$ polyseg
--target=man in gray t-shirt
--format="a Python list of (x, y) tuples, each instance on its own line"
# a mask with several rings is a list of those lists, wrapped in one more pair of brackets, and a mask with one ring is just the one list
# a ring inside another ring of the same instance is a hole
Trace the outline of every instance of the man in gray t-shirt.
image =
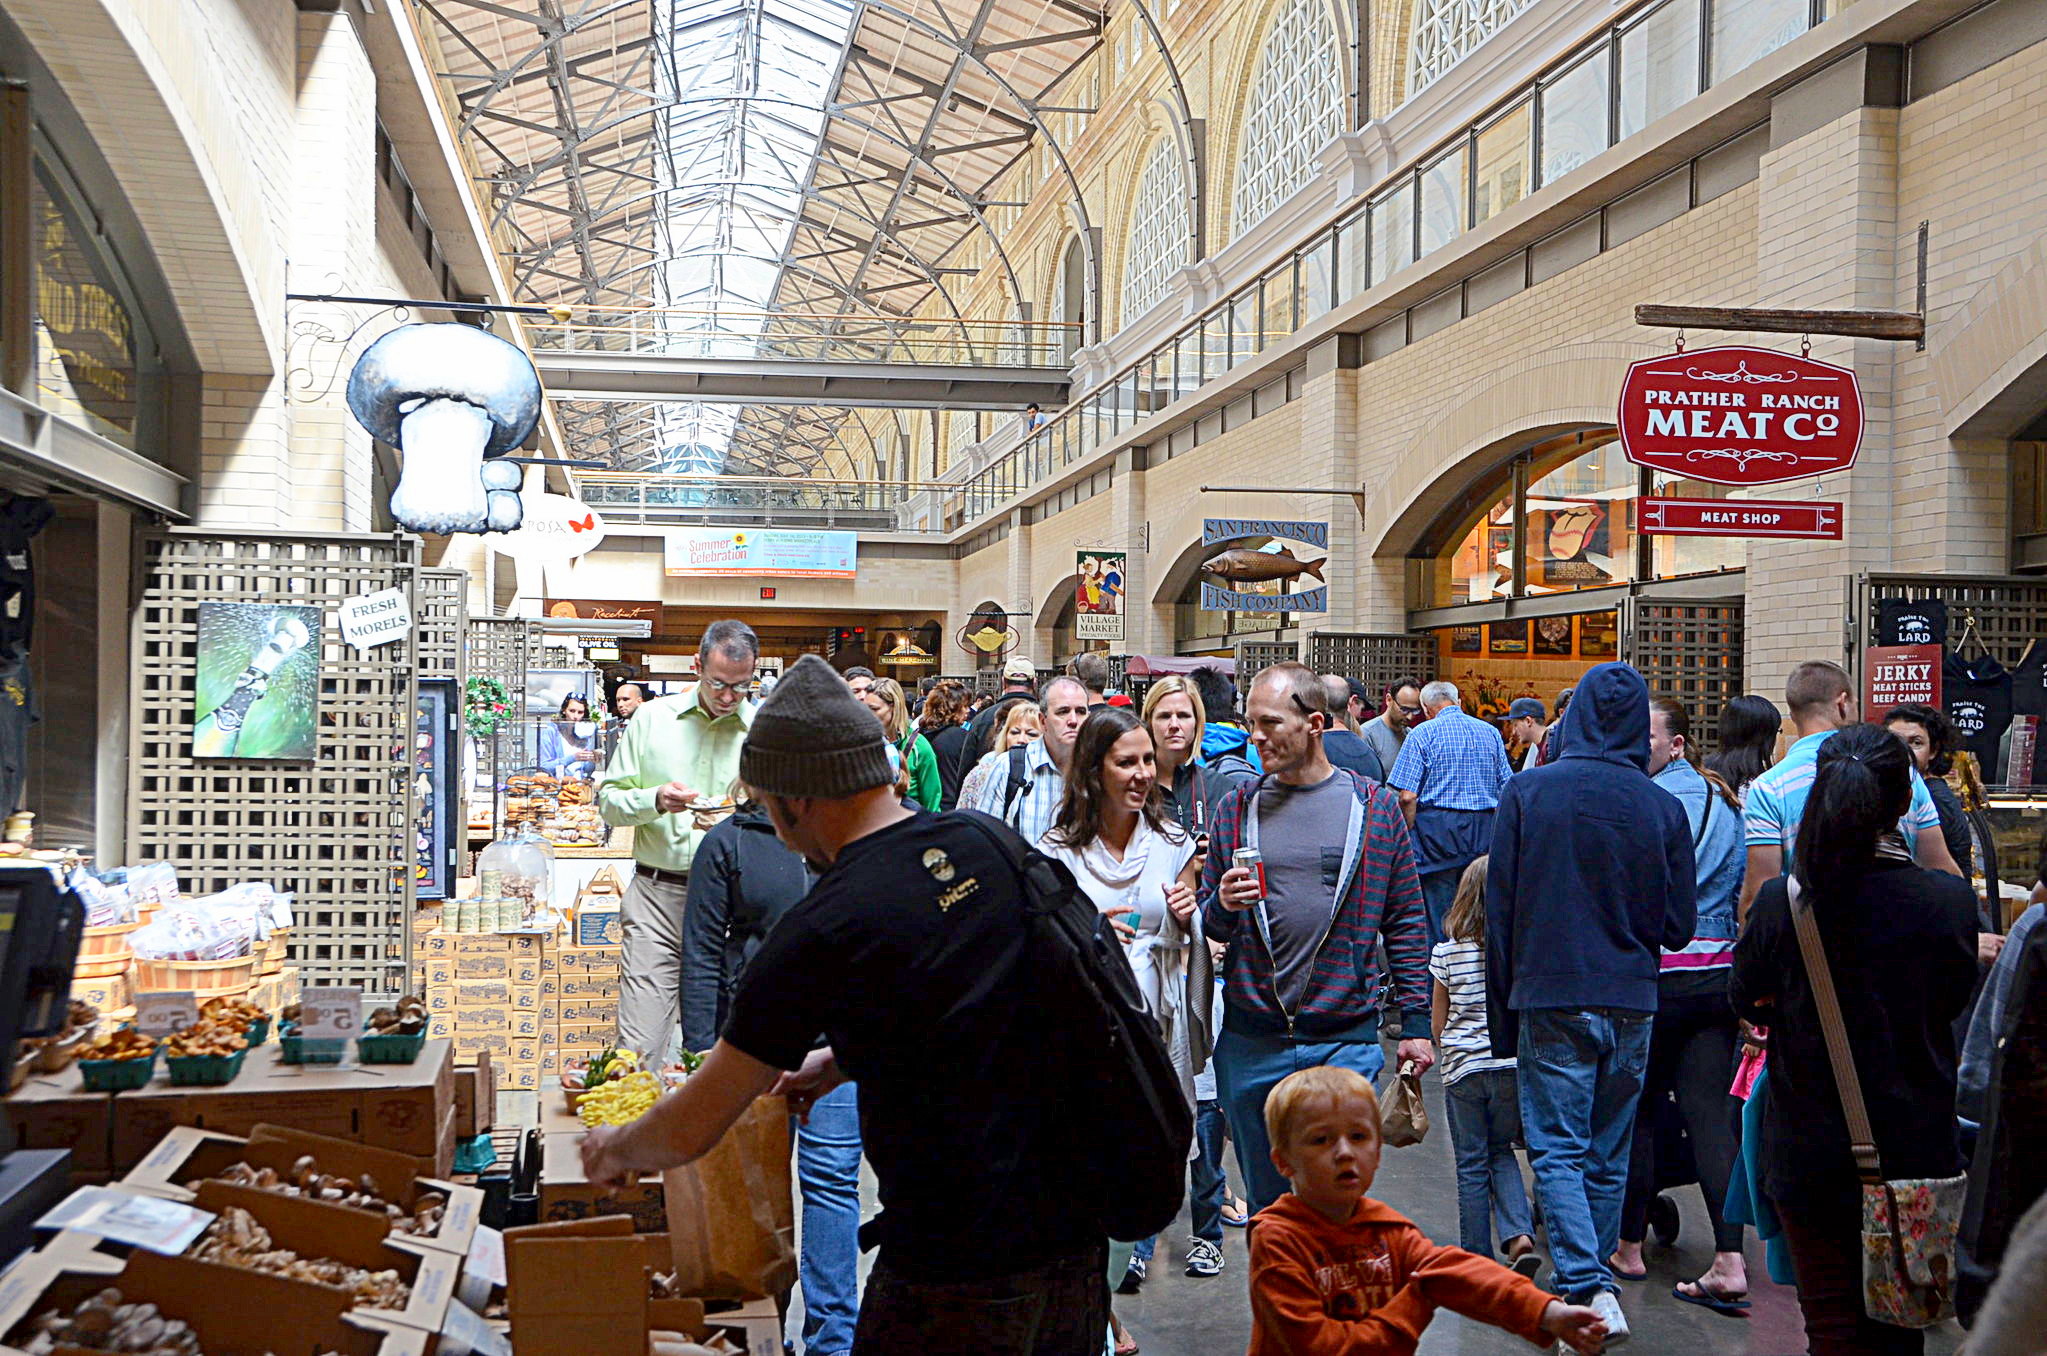
[(1351, 708), (1359, 735), (1379, 757), (1382, 767), (1390, 771), (1396, 762), (1410, 722), (1422, 716), (1419, 681), (1409, 677), (1396, 678), (1387, 692), (1383, 711), (1370, 715), (1370, 706), (1359, 681), (1352, 680)]
[(1312, 786), (1298, 786), (1276, 779), (1267, 780), (1259, 795), (1260, 843), (1266, 867), (1266, 909), (1269, 920), (1277, 989), (1284, 1008), (1298, 1009), (1316, 949), (1329, 929), (1344, 849), (1344, 831), (1357, 793), (1351, 776), (1332, 767), (1327, 777)]

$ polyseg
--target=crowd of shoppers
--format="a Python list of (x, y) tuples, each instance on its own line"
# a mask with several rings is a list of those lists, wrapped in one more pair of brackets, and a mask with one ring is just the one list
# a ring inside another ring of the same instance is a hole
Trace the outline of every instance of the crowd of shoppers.
[[(796, 1114), (806, 1352), (1000, 1349), (1048, 1353), (1134, 1352), (1109, 1295), (1139, 1291), (1170, 1240), (1103, 1240), (1080, 1188), (1060, 1053), (1088, 1031), (1035, 1001), (1028, 849), (1057, 864), (1130, 975), (1192, 1122), (1184, 1274), (1210, 1280), (1224, 1273), (1224, 1230), (1251, 1217), (1253, 1351), (1411, 1351), (1438, 1307), (1590, 1353), (1630, 1339), (1622, 1284), (1647, 1276), (1646, 1242), (1675, 1211), (1667, 1193), (1696, 1182), (1712, 1232), (1713, 1262), (1669, 1298), (1735, 1318), (1749, 1310), (1745, 1222), (1786, 1253), (1813, 1354), (1919, 1352), (1922, 1332), (1871, 1318), (1864, 1296), (1864, 1182), (1958, 1179), (1971, 1138), (1982, 1144), (1958, 1268), (1999, 1323), (2027, 1306), (1988, 1287), (1998, 1271), (2047, 1256), (2024, 1216), (2047, 1174), (2022, 1162), (2047, 1118), (2025, 1090), (2047, 1083), (2012, 1037), (2047, 1034), (2047, 883), (2007, 943), (1987, 924), (1966, 878), (1970, 829), (1944, 780), (1955, 737), (1936, 708), (1902, 705), (1865, 724), (1846, 671), (1822, 660), (1792, 670), (1781, 703), (1747, 695), (1725, 704), (1711, 754), (1694, 737), (1694, 713), (1623, 663), (1597, 664), (1550, 709), (1531, 696), (1482, 721), (1451, 682), (1400, 678), (1380, 688), (1282, 663), (1237, 684), (1216, 667), (1154, 680), (1133, 711), (1095, 655), (1044, 681), (1020, 663), (979, 711), (959, 682), (925, 683), (914, 715), (895, 681), (804, 658), (761, 704), (745, 700), (758, 647), (742, 625), (718, 622), (703, 638), (696, 691), (643, 703), (598, 785), (606, 819), (642, 826), (627, 913), (628, 1044), (659, 1054), (678, 1013), (684, 1045), (711, 1053), (701, 1072), (638, 1124), (589, 1136), (585, 1167), (601, 1183), (701, 1155), (757, 1094), (780, 1091)], [(1369, 1193), (1381, 1153), (1376, 1081), (1397, 1067), (1440, 1076), (1455, 1164), (1458, 1247), (1441, 1247)], [(1841, 1060), (1857, 1074), (1874, 1144), (1852, 1145)], [(858, 1180), (863, 1157), (881, 1182), (882, 1216), (861, 1231)], [(692, 807), (729, 794), (740, 808), (706, 832)], [(856, 1232), (881, 1246), (862, 1296)], [(1830, 1051), (1825, 988), (1837, 996), (1845, 1037)], [(1113, 1155), (1116, 1126), (1088, 1126), (1082, 1140)], [(1799, 937), (1813, 926), (1829, 984)]]

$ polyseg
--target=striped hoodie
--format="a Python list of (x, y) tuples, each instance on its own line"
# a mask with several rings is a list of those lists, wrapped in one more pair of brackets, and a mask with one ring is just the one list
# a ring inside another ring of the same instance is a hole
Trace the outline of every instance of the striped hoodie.
[[(1287, 1012), (1276, 993), (1273, 956), (1259, 925), (1258, 910), (1226, 910), (1217, 897), (1219, 883), (1237, 848), (1255, 841), (1255, 798), (1267, 779), (1247, 783), (1225, 796), (1210, 827), (1211, 839), (1199, 897), (1209, 937), (1231, 945), (1225, 965), (1225, 1029), (1243, 1035), (1348, 1043), (1375, 1039), (1379, 1023), (1378, 942), (1383, 935), (1401, 1019), (1401, 1038), (1430, 1037), (1430, 1002), (1426, 916), (1410, 837), (1395, 792), (1382, 784), (1337, 768), (1336, 772), (1353, 780), (1361, 813), (1351, 815), (1339, 885), (1332, 899), (1330, 925), (1312, 961), (1306, 987), (1294, 1012)], [(1330, 824), (1330, 837), (1344, 833), (1344, 825)]]

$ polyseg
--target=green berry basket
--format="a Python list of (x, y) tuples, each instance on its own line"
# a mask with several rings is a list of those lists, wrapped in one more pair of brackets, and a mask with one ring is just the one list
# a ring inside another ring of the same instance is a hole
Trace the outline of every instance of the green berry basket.
[(91, 1092), (134, 1091), (147, 1086), (154, 1077), (158, 1054), (153, 1051), (147, 1059), (79, 1059), (78, 1064), (85, 1089)]
[(165, 1056), (164, 1061), (172, 1084), (176, 1086), (222, 1086), (231, 1082), (240, 1072), (247, 1052), (245, 1048), (230, 1055)]
[(349, 1042), (344, 1038), (309, 1038), (282, 1033), (279, 1037), (280, 1063), (291, 1065), (339, 1064), (345, 1059)]
[(411, 1035), (397, 1034), (366, 1034), (357, 1039), (362, 1064), (412, 1064), (422, 1050), (426, 1037), (423, 1031)]
[(252, 1049), (263, 1045), (268, 1039), (272, 1018), (267, 1014), (251, 1022), (245, 1034), (248, 1047)]

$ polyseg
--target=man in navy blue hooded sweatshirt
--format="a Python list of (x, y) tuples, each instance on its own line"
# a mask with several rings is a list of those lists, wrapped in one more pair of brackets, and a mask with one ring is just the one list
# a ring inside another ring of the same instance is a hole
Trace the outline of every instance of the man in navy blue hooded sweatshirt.
[(1570, 1302), (1591, 1304), (1606, 1322), (1610, 1348), (1629, 1333), (1608, 1260), (1617, 1244), (1635, 1111), (1646, 1071), (1652, 1017), (1657, 1008), (1660, 948), (1682, 949), (1695, 927), (1695, 876), (1691, 836), (1683, 806), (1649, 779), (1650, 696), (1641, 674), (1623, 663), (1596, 665), (1577, 686), (1563, 723), (1560, 757), (1512, 779), (1502, 790), (1492, 838), (1487, 887), (1488, 992), (1494, 1055), (1518, 1056), (1521, 1110), (1538, 1196), (1548, 1228), (1555, 1275), (1550, 1288)]

